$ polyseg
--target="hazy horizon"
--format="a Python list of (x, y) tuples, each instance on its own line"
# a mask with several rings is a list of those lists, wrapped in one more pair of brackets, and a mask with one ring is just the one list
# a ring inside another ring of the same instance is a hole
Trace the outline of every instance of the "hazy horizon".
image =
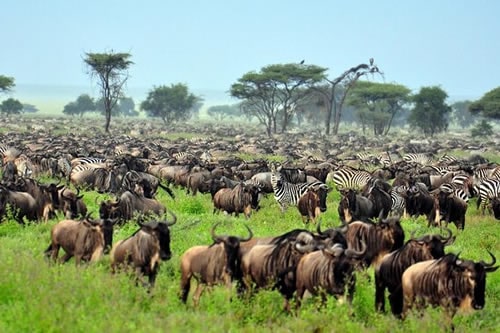
[(97, 96), (97, 91), (87, 72), (83, 59), (88, 52), (126, 52), (131, 54), (127, 94), (139, 103), (153, 86), (185, 83), (190, 91), (205, 98), (207, 104), (232, 100), (225, 92), (244, 74), (271, 64), (297, 63), (301, 61), (326, 68), (329, 79), (336, 78), (349, 68), (373, 59), (385, 78), (375, 77), (372, 81), (401, 84), (416, 92), (422, 87), (439, 86), (449, 95), (449, 101), (479, 98), (499, 85), (500, 69), (498, 58), (500, 22), (497, 17), (500, 10), (500, 1), (490, 0), (475, 2), (461, 0), (421, 1), (380, 0), (376, 2), (362, 1), (314, 0), (306, 2), (296, 0), (282, 1), (263, 0), (245, 1), (214, 0), (210, 1), (188, 0), (184, 1), (150, 0), (142, 2), (123, 0), (118, 2), (97, 0), (73, 1), (4, 0), (2, 4), (2, 24), (9, 29), (2, 36), (2, 51), (0, 55), (0, 74), (15, 78), (16, 87), (10, 96), (24, 102), (73, 100), (82, 92)]

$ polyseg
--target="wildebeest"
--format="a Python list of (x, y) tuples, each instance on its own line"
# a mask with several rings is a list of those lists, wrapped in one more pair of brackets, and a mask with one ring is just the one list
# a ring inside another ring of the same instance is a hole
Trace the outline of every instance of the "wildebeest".
[(6, 214), (8, 206), (13, 210), (13, 214), (16, 221), (21, 224), (24, 224), (24, 218), (30, 221), (37, 221), (40, 217), (37, 201), (30, 194), (26, 192), (12, 191), (3, 186), (0, 186), (0, 219)]
[(214, 231), (219, 222), (211, 228), (211, 235), (214, 242), (211, 246), (195, 246), (188, 249), (181, 257), (181, 300), (186, 304), (190, 288), (190, 282), (193, 277), (197, 280), (197, 287), (193, 297), (194, 306), (197, 306), (205, 285), (212, 286), (218, 284), (225, 284), (230, 291), (233, 278), (241, 278), (240, 265), (240, 260), (238, 256), (240, 242), (248, 241), (252, 238), (253, 234), (249, 227), (245, 226), (249, 232), (249, 236), (245, 238), (225, 235), (216, 235)]
[(416, 307), (421, 308), (425, 305), (441, 306), (445, 309), (451, 319), (458, 309), (465, 310), (473, 309), (478, 310), (484, 308), (485, 302), (486, 274), (497, 270), (499, 266), (493, 266), (496, 262), (496, 258), (492, 253), (488, 251), (492, 259), (492, 263), (486, 263), (483, 261), (475, 262), (471, 260), (461, 259), (458, 254), (450, 253), (439, 259), (423, 261), (410, 266), (403, 274), (402, 279), (402, 286), (404, 298), (403, 316), (409, 309)]
[[(172, 221), (152, 221), (145, 223), (138, 221), (140, 228), (132, 235), (126, 239), (118, 241), (113, 247), (111, 251), (111, 264), (112, 272), (116, 272), (118, 268), (123, 266), (127, 267), (130, 266), (135, 270), (136, 276), (136, 283), (140, 282), (145, 286), (149, 283), (149, 287), (153, 287), (155, 282), (161, 260), (169, 260), (171, 257), (170, 240), (171, 240), (169, 227), (175, 224), (177, 220), (176, 214), (169, 210), (172, 217)], [(145, 275), (149, 278), (147, 283), (143, 280)]]
[(318, 237), (306, 230), (296, 229), (274, 238), (270, 244), (264, 245), (254, 245), (242, 258), (242, 283), (240, 293), (253, 287), (259, 288), (276, 287), (285, 298), (285, 307), (288, 307), (288, 300), (291, 299), (296, 288), (295, 283), (295, 269), (301, 257), (305, 254), (319, 249), (323, 244)]
[(492, 208), (494, 216), (497, 220), (500, 220), (500, 198), (498, 197), (494, 197), (491, 201)]
[(145, 215), (163, 215), (166, 211), (166, 207), (162, 203), (155, 199), (151, 199), (137, 194), (130, 191), (126, 191), (114, 202), (110, 200), (101, 202), (99, 211), (101, 218), (118, 218), (122, 221), (127, 221), (133, 218), (134, 214), (137, 213)]
[(328, 192), (328, 187), (325, 185), (320, 185), (318, 186), (313, 186), (308, 189), (306, 193), (302, 195), (298, 202), (297, 206), (300, 213), (302, 217), (303, 222), (309, 222), (310, 220), (315, 223), (321, 212), (325, 212), (327, 208), (326, 204), (326, 200)]
[(386, 219), (379, 218), (379, 223), (356, 221), (349, 224), (345, 236), (349, 248), (359, 251), (362, 249), (362, 242), (366, 243), (366, 252), (363, 259), (364, 266), (375, 265), (375, 268), (384, 255), (397, 249), (404, 245), (404, 232), (400, 222), (400, 216), (393, 216)]
[(385, 311), (385, 289), (387, 288), (389, 293), (389, 297), (392, 313), (397, 316), (401, 315), (403, 308), (403, 296), (401, 286), (401, 278), (403, 273), (408, 267), (417, 262), (433, 259), (438, 259), (445, 255), (445, 246), (452, 244), (456, 238), (452, 234), (451, 230), (447, 229), (448, 234), (447, 238), (440, 235), (427, 235), (417, 238), (412, 237), (400, 248), (384, 256), (381, 261), (380, 266), (375, 269), (375, 282), (376, 292), (375, 297), (376, 309), (380, 311)]
[(374, 212), (373, 202), (367, 198), (359, 194), (353, 189), (342, 189), (341, 192), (342, 197), (339, 203), (338, 209), (339, 217), (343, 223), (348, 223), (359, 220), (366, 221), (370, 218), (377, 216)]
[(257, 209), (260, 189), (256, 186), (252, 184), (245, 184), (242, 182), (233, 188), (223, 188), (218, 191), (215, 194), (213, 198), (214, 208), (214, 213), (217, 211), (225, 211), (229, 214), (235, 213), (237, 217), (241, 212), (249, 219), (252, 209)]
[(324, 303), (326, 297), (326, 293), (337, 297), (343, 295), (347, 291), (347, 301), (351, 305), (355, 287), (355, 279), (354, 272), (357, 262), (364, 254), (364, 250), (360, 251), (355, 251), (351, 249), (345, 249), (342, 244), (332, 242), (320, 251), (315, 251), (304, 255), (300, 260), (297, 266), (296, 273), (296, 295), (297, 301), (296, 306), (299, 307), (305, 291), (309, 291), (313, 295), (321, 294)]
[(82, 261), (95, 261), (99, 259), (107, 248), (111, 247), (112, 243), (113, 227), (114, 221), (107, 219), (101, 219), (93, 220), (87, 217), (81, 220), (63, 220), (57, 223), (51, 230), (51, 243), (45, 252), (46, 256), (50, 256), (53, 261), (57, 261), (60, 248), (64, 248), (65, 254), (61, 259), (61, 262), (67, 262), (71, 257), (75, 256), (75, 262), (77, 266)]
[(465, 223), (465, 217), (468, 206), (467, 202), (462, 199), (458, 197), (453, 193), (448, 193), (440, 191), (434, 195), (434, 208), (431, 217), (428, 222), (428, 226), (430, 226), (432, 222), (432, 216), (434, 216), (434, 223), (441, 225), (441, 221), (444, 220), (447, 226), (449, 222), (453, 222), (456, 225), (457, 229), (464, 229)]

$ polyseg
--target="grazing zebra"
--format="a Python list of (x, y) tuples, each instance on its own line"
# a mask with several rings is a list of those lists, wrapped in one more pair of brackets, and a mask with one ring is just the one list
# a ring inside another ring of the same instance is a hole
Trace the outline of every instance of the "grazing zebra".
[(424, 153), (408, 153), (403, 156), (403, 160), (408, 163), (416, 163), (422, 165), (428, 165), (432, 162), (432, 158), (428, 155)]
[(351, 189), (360, 189), (366, 186), (367, 183), (371, 180), (373, 176), (368, 172), (363, 170), (359, 170), (349, 167), (343, 167), (333, 172), (332, 177), (333, 181), (338, 189), (342, 189), (346, 188)]
[(212, 153), (211, 155), (210, 151), (204, 151), (200, 156), (200, 158), (199, 158), (201, 162), (206, 163), (208, 164), (212, 162), (213, 158)]
[(487, 178), (482, 181), (479, 185), (478, 197), (477, 204), (477, 209), (481, 208), (481, 214), (484, 215), (485, 208), (489, 204), (492, 199), (496, 197), (500, 197), (500, 179)]
[(284, 213), (288, 205), (297, 205), (300, 198), (310, 188), (316, 186), (325, 186), (325, 184), (319, 181), (308, 183), (301, 183), (293, 184), (282, 180), (281, 175), (276, 172), (271, 172), (271, 183), (274, 193), (274, 197), (280, 206), (282, 213)]
[(359, 160), (361, 165), (368, 165), (370, 164), (377, 165), (379, 161), (378, 160), (372, 153), (366, 152), (360, 152), (362, 153), (357, 153), (355, 156), (356, 159)]

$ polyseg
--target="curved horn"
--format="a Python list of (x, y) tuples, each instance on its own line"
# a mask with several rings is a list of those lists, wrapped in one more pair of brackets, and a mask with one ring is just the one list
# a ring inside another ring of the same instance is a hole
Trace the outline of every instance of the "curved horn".
[(494, 255), (488, 250), (487, 251), (491, 257), (492, 258), (492, 262), (490, 263), (486, 263), (483, 261), (480, 262), (485, 266), (483, 267), (491, 267), (496, 263), (496, 259)]
[(382, 209), (380, 212), (378, 217), (379, 221), (380, 222), (384, 222), (383, 219), (384, 214), (384, 210)]
[(308, 245), (304, 245), (297, 242), (295, 245), (296, 250), (301, 253), (304, 254), (310, 252), (314, 249), (314, 246), (310, 244)]
[(217, 222), (216, 225), (215, 223), (211, 229), (211, 233), (212, 239), (216, 242), (220, 241), (224, 239), (224, 236), (219, 236), (215, 234), (215, 228), (222, 222)]
[(240, 238), (240, 242), (244, 242), (248, 241), (253, 237), (253, 233), (251, 229), (245, 224), (244, 224), (246, 228), (249, 232), (249, 236), (246, 238)]
[(319, 235), (323, 235), (323, 232), (321, 230), (321, 217), (318, 222), (317, 228), (317, 232)]
[(171, 226), (175, 224), (177, 222), (177, 218), (175, 214), (171, 210), (167, 210), (167, 211), (172, 217), (172, 221), (168, 221), (168, 219), (166, 222), (167, 226)]
[(363, 239), (362, 241), (361, 239), (361, 250), (359, 251), (357, 251), (353, 249), (348, 248), (346, 251), (346, 255), (350, 257), (360, 258), (364, 256), (367, 250), (367, 246)]
[(452, 231), (448, 228), (446, 226), (445, 230), (447, 231), (448, 235), (448, 236), (444, 238), (441, 235), (442, 239), (441, 242), (444, 243), (446, 243), (451, 240), (452, 236)]

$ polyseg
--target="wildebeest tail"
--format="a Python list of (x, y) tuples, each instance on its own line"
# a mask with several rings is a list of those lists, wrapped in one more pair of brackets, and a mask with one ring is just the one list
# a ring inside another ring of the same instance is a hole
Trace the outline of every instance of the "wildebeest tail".
[(172, 198), (173, 199), (175, 199), (175, 195), (172, 190), (168, 187), (163, 185), (160, 183), (158, 185), (169, 194)]

